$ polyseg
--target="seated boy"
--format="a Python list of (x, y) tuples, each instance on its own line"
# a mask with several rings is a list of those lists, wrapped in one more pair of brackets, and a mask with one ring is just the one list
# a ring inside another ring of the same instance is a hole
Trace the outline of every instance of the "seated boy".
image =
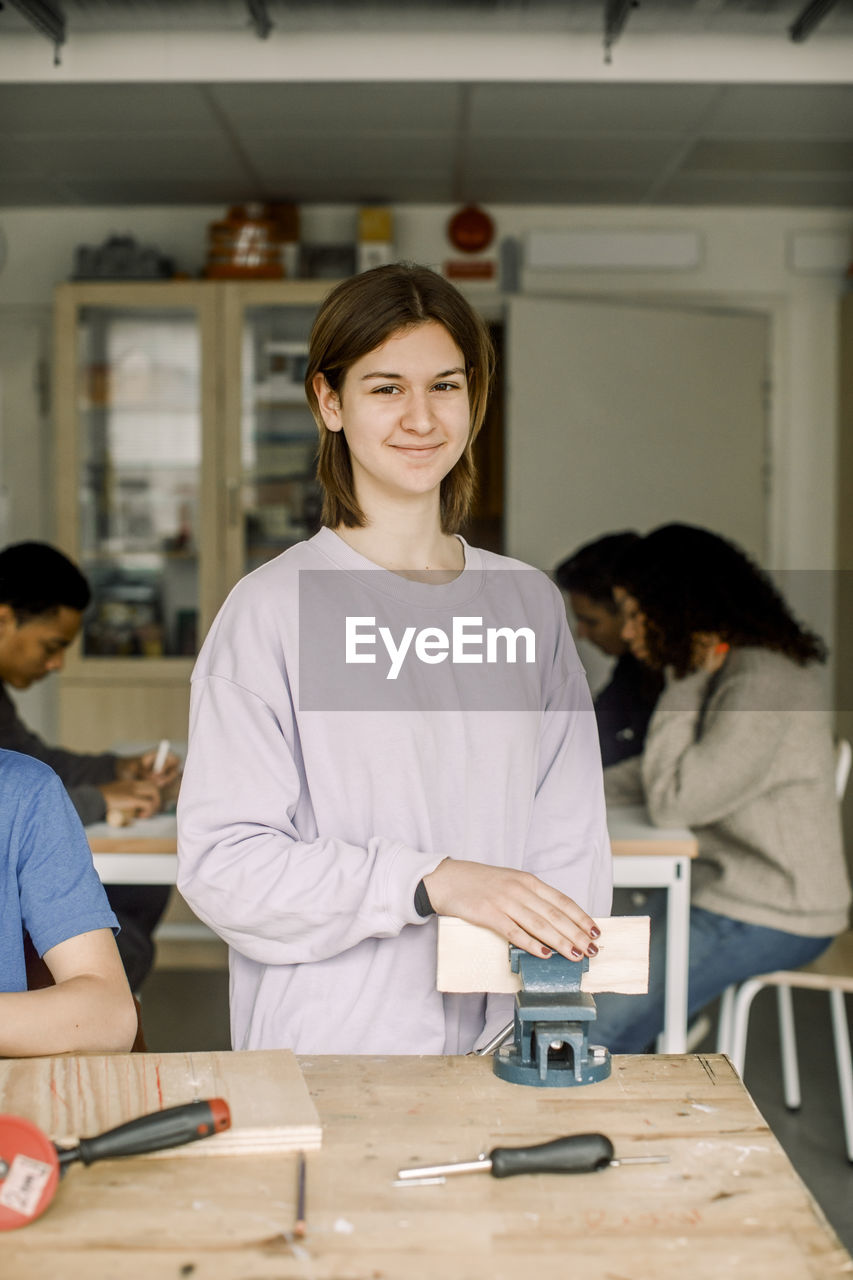
[[(103, 820), (111, 809), (128, 815), (146, 817), (162, 808), (162, 788), (176, 779), (178, 758), (170, 755), (165, 769), (154, 778), (153, 772), (154, 750), (140, 756), (118, 756), (110, 752), (96, 754), (75, 752), (47, 744), (23, 724), (8, 690), (25, 690), (63, 667), (66, 650), (80, 631), (91, 588), (77, 567), (56, 548), (44, 543), (23, 541), (0, 550), (0, 747), (44, 760), (60, 777), (84, 826)], [(106, 894), (120, 924), (119, 949), (132, 990), (139, 989), (154, 960), (153, 932), (167, 903), (170, 887), (159, 885), (111, 885)]]
[[(82, 826), (58, 777), (45, 764), (15, 752), (0, 750), (0, 1056), (32, 1056), (65, 1052), (129, 1050), (137, 1030), (136, 1012), (113, 935), (117, 922), (95, 870)], [(28, 991), (23, 936), (26, 929), (56, 983), (43, 989)]]

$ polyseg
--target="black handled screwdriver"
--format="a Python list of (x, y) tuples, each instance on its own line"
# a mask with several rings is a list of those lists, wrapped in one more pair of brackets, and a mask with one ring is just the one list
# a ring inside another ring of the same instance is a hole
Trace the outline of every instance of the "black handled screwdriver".
[(668, 1155), (635, 1156), (616, 1158), (611, 1141), (601, 1133), (586, 1133), (561, 1138), (541, 1144), (521, 1147), (495, 1147), (489, 1154), (474, 1161), (400, 1169), (396, 1177), (403, 1182), (442, 1179), (446, 1176), (477, 1172), (488, 1172), (494, 1177), (502, 1178), (525, 1173), (580, 1173), (591, 1172), (610, 1166), (639, 1163), (660, 1163), (669, 1161)]
[(80, 1140), (76, 1147), (56, 1147), (61, 1170), (78, 1159), (87, 1165), (99, 1160), (147, 1153), (195, 1141), (229, 1129), (231, 1121), (228, 1105), (221, 1097), (180, 1105), (145, 1115), (94, 1137)]

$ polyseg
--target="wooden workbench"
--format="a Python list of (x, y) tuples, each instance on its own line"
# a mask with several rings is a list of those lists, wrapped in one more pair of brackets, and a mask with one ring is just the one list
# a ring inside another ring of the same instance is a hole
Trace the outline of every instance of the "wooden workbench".
[[(609, 1081), (577, 1089), (544, 1090), (508, 1085), (494, 1078), (489, 1058), (305, 1058), (301, 1063), (324, 1127), (323, 1150), (308, 1155), (308, 1234), (302, 1243), (288, 1237), (294, 1222), (295, 1158), (141, 1160), (72, 1167), (43, 1219), (0, 1238), (0, 1272), (5, 1280), (273, 1280), (288, 1276), (326, 1280), (502, 1280), (565, 1275), (597, 1280), (814, 1280), (853, 1274), (853, 1261), (836, 1239), (725, 1057), (699, 1055), (617, 1058)], [(670, 1164), (614, 1167), (591, 1175), (531, 1176), (500, 1180), (477, 1174), (434, 1186), (391, 1186), (398, 1166), (470, 1158), (494, 1145), (524, 1143), (592, 1129), (607, 1133), (619, 1154), (669, 1153)]]

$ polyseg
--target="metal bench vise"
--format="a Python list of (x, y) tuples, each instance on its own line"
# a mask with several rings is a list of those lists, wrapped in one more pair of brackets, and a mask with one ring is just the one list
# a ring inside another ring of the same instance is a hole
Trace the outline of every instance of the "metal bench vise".
[(494, 1055), (494, 1073), (506, 1081), (540, 1087), (563, 1087), (593, 1083), (607, 1078), (611, 1071), (610, 1055), (606, 1047), (588, 1044), (588, 1032), (597, 1015), (593, 996), (581, 991), (581, 980), (589, 965), (588, 957), (573, 962), (555, 952), (548, 958), (537, 957), (510, 945), (510, 963), (512, 971), (520, 974), (522, 985), (516, 996), (512, 1042), (501, 1047)]

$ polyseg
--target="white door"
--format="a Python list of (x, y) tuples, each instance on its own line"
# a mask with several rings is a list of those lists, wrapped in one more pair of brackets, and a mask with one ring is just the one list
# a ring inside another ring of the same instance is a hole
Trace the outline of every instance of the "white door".
[(506, 552), (548, 571), (579, 545), (606, 533), (631, 528), (643, 532), (669, 520), (700, 524), (731, 538), (763, 563), (767, 547), (767, 454), (765, 396), (769, 321), (761, 314), (592, 301), (515, 298), (510, 303), (506, 349), (507, 387)]

